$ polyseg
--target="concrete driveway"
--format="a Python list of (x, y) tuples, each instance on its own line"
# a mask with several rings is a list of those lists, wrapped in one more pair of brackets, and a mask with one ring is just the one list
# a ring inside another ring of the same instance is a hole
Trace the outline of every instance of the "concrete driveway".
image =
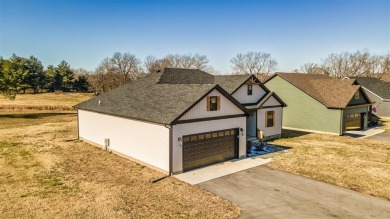
[(385, 142), (390, 142), (390, 133), (388, 132), (382, 132), (382, 133), (369, 137), (365, 138), (371, 140), (375, 140)]
[(253, 168), (208, 181), (198, 184), (200, 186), (211, 192), (240, 206), (242, 210), (239, 218), (337, 218), (390, 218), (390, 201), (384, 199), (378, 198), (329, 184), (277, 170), (272, 169), (266, 166), (259, 166)]

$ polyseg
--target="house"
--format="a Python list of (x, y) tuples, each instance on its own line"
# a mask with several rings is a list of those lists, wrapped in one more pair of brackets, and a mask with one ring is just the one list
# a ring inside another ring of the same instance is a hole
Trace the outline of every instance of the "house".
[(214, 76), (198, 69), (188, 69), (166, 68), (158, 72), (151, 74), (130, 83), (74, 106), (78, 112), (78, 122), (79, 138), (101, 147), (105, 147), (115, 153), (169, 174), (178, 173), (215, 163), (238, 158), (246, 157), (247, 133), (256, 136), (256, 129), (262, 129), (265, 138), (274, 138), (280, 136), (282, 121), (282, 109), (285, 105), (275, 93), (271, 92), (252, 75), (240, 76)]
[(288, 106), (284, 109), (283, 116), (283, 127), (287, 129), (343, 135), (343, 133), (349, 130), (360, 129), (367, 129), (367, 121), (369, 109), (371, 102), (360, 85), (356, 85), (354, 80), (343, 80), (335, 79), (325, 75), (315, 74), (289, 73), (277, 73), (265, 81), (265, 86), (272, 91), (276, 92), (280, 97)]
[(220, 85), (239, 102), (246, 108), (249, 113), (246, 124), (247, 136), (252, 137), (257, 137), (257, 129), (261, 131), (264, 136), (263, 140), (269, 140), (281, 137), (281, 132), (283, 109), (286, 105), (276, 94), (268, 89), (253, 75), (218, 75), (213, 77), (215, 78), (215, 83)]
[(385, 117), (390, 117), (390, 82), (386, 82), (376, 78), (368, 77), (355, 77), (357, 78), (353, 78), (356, 80), (357, 84), (361, 85), (365, 91), (367, 95), (373, 103), (371, 112), (378, 116)]

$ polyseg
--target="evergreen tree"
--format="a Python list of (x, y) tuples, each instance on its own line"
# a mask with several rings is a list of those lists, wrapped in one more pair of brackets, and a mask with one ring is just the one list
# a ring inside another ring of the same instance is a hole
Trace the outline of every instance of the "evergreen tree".
[[(46, 86), (45, 86), (48, 90), (50, 92), (54, 92), (55, 90), (60, 88), (61, 83), (59, 80), (59, 76), (58, 78), (57, 73), (54, 66), (53, 65), (49, 65), (46, 70), (45, 73), (45, 80)], [(58, 86), (59, 84), (59, 88)]]
[(56, 71), (58, 82), (60, 82), (62, 91), (71, 91), (69, 90), (73, 87), (74, 79), (74, 73), (70, 68), (69, 64), (65, 61), (63, 59), (58, 66), (57, 65)]
[(34, 56), (30, 56), (26, 61), (26, 65), (29, 71), (24, 81), (25, 88), (26, 87), (28, 87), (33, 89), (35, 94), (36, 93), (45, 85), (45, 77), (42, 63), (35, 57)]
[(10, 99), (14, 99), (18, 91), (22, 88), (23, 82), (27, 76), (29, 72), (28, 68), (26, 64), (26, 59), (17, 56), (13, 54), (10, 59), (7, 60), (1, 59), (0, 86), (0, 93), (6, 97)]
[(89, 88), (89, 84), (86, 76), (82, 75), (79, 75), (75, 81), (74, 82), (73, 86), (73, 90), (77, 92), (88, 92)]

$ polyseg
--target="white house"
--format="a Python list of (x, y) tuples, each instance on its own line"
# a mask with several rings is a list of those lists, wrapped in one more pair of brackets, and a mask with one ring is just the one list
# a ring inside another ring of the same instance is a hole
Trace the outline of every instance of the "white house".
[(228, 160), (246, 157), (247, 135), (256, 137), (256, 129), (263, 130), (265, 139), (279, 137), (281, 132), (282, 109), (285, 105), (275, 94), (271, 92), (252, 75), (240, 76), (214, 76), (197, 69), (188, 69), (167, 68), (147, 76), (74, 106), (78, 112), (78, 120), (79, 138), (88, 142), (107, 149), (117, 154), (170, 174), (179, 173), (211, 164)]

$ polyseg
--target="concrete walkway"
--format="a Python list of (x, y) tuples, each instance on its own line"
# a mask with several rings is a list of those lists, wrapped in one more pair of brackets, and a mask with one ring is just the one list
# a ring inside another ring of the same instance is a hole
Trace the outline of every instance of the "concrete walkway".
[(259, 156), (258, 157), (254, 157), (237, 160), (234, 160), (216, 164), (187, 172), (173, 176), (179, 179), (192, 185), (200, 183), (217, 178), (231, 174), (237, 172), (265, 164), (271, 161), (271, 158), (264, 159)]
[(383, 132), (381, 133), (370, 137), (366, 137), (368, 138), (366, 139), (379, 141), (386, 142), (390, 142), (390, 133), (388, 132)]
[(350, 131), (345, 132), (345, 134), (351, 137), (358, 138), (362, 138), (362, 139), (370, 137), (381, 133), (385, 131), (379, 127), (375, 127), (366, 130), (362, 130)]
[(283, 171), (275, 170), (263, 165), (205, 182), (197, 185), (213, 193), (238, 205), (241, 209), (241, 213), (240, 218), (346, 218), (390, 218), (390, 201), (385, 199), (375, 197), (333, 185), (288, 173)]

